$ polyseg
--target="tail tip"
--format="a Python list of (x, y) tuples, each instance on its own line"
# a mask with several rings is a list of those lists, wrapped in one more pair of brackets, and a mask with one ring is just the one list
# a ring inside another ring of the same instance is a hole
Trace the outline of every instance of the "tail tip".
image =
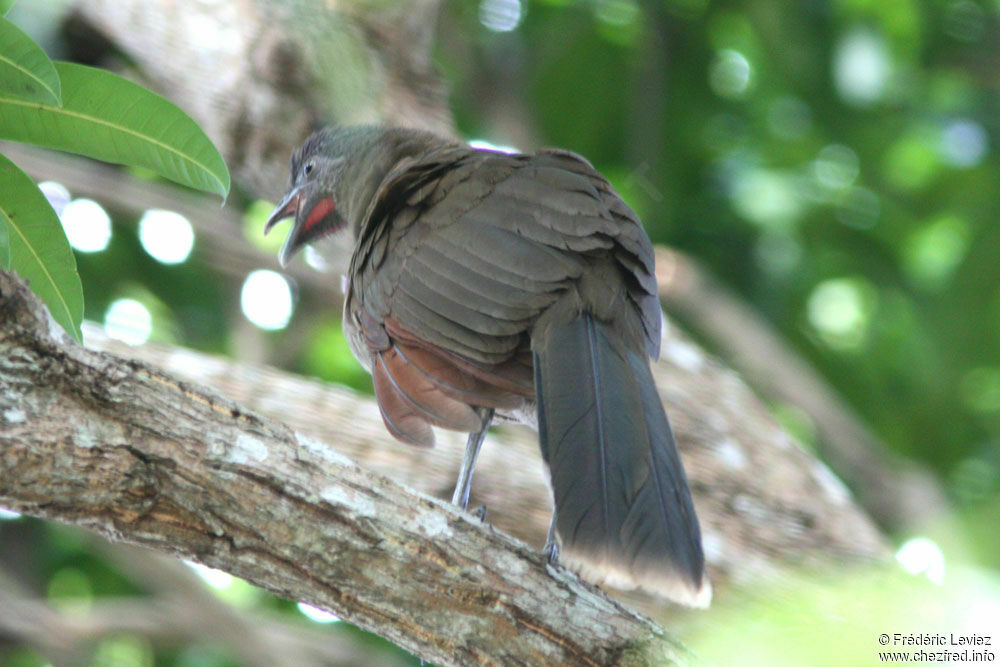
[(703, 570), (696, 580), (689, 575), (663, 565), (638, 568), (630, 568), (620, 563), (603, 560), (599, 562), (572, 552), (560, 551), (560, 560), (563, 565), (576, 572), (584, 579), (597, 585), (607, 585), (622, 591), (640, 590), (668, 600), (677, 604), (698, 609), (706, 609), (710, 606), (713, 595), (712, 584)]

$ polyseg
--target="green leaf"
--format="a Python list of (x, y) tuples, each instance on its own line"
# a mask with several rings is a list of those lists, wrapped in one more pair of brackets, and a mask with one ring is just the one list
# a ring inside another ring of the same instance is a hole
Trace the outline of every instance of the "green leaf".
[(43, 300), (58, 323), (80, 342), (81, 338), (80, 324), (83, 317), (83, 298), (81, 282), (77, 272), (75, 259), (58, 217), (34, 182), (12, 162), (0, 154), (0, 219), (8, 232), (11, 268), (29, 282), (31, 289)]
[(33, 40), (15, 24), (0, 15), (0, 93), (30, 102), (37, 102), (57, 106), (61, 105), (60, 92), (60, 80), (53, 63)]
[(55, 62), (62, 86), (63, 106), (29, 103), (0, 92), (0, 137), (80, 154), (106, 161), (148, 168), (166, 178), (191, 187), (220, 194), (224, 199), (228, 192), (230, 177), (223, 158), (195, 121), (168, 100), (110, 72), (71, 63)]
[(14, 4), (15, 4), (16, 0), (0, 0), (0, 16), (6, 15)]

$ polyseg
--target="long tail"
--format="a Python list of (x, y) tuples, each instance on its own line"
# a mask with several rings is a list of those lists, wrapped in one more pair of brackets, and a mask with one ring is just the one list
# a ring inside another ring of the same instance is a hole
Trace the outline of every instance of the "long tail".
[(705, 607), (711, 600), (711, 586), (705, 574), (700, 532), (677, 447), (645, 357), (626, 348), (612, 328), (586, 314), (568, 323), (548, 327), (533, 338), (538, 423), (542, 453), (549, 468), (556, 509), (556, 529), (561, 561), (590, 580), (624, 589), (642, 588), (690, 606)]

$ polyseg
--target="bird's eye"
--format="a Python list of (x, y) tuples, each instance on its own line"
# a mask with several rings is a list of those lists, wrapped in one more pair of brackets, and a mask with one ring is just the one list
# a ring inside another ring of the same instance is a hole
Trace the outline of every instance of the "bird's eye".
[(312, 171), (314, 167), (314, 163), (311, 161), (307, 163), (306, 163), (304, 167), (304, 175), (309, 175)]

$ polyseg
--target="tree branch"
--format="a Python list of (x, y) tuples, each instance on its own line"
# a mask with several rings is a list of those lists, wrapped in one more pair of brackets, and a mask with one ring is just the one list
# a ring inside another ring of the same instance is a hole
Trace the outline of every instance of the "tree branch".
[[(759, 584), (762, 578), (778, 576), (789, 567), (826, 567), (882, 558), (886, 555), (885, 543), (873, 525), (831, 473), (776, 425), (765, 407), (739, 379), (692, 343), (677, 327), (666, 327), (662, 358), (653, 364), (653, 373), (670, 415), (686, 466), (707, 547), (710, 573), (717, 596), (723, 596), (731, 584)], [(99, 327), (85, 324), (84, 333), (87, 346), (142, 360), (184, 379), (209, 386), (248, 407), (284, 421), (296, 431), (323, 442), (335, 442), (338, 450), (364, 467), (437, 497), (449, 499), (463, 451), (463, 435), (439, 430), (439, 445), (431, 450), (406, 447), (388, 437), (372, 396), (268, 367), (204, 354), (187, 349), (153, 343), (135, 347), (108, 338)], [(497, 427), (488, 434), (474, 478), (472, 505), (484, 504), (495, 527), (537, 546), (544, 541), (551, 510), (551, 500), (535, 433), (521, 427)], [(663, 604), (640, 594), (627, 595), (628, 603), (660, 618)]]
[(209, 391), (175, 379), (144, 364), (80, 348), (58, 332), (36, 298), (10, 273), (0, 273), (0, 503), (20, 512), (88, 527), (113, 539), (147, 546), (231, 572), (288, 598), (312, 603), (434, 662), (454, 664), (494, 660), (529, 663), (627, 664), (677, 662), (683, 651), (653, 623), (625, 609), (563, 569), (548, 565), (541, 554), (442, 502), (364, 470), (327, 447)]

